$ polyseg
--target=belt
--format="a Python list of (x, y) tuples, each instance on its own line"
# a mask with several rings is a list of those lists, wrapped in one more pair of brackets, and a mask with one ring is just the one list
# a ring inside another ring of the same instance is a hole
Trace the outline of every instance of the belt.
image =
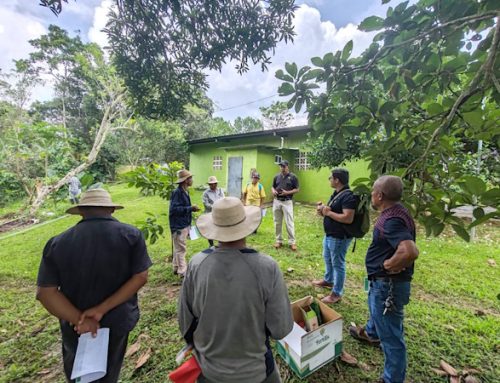
[(412, 279), (400, 278), (393, 277), (387, 276), (368, 276), (368, 280), (371, 281), (395, 282), (410, 282), (411, 280)]
[(292, 198), (282, 198), (276, 197), (277, 200), (282, 201), (292, 200)]

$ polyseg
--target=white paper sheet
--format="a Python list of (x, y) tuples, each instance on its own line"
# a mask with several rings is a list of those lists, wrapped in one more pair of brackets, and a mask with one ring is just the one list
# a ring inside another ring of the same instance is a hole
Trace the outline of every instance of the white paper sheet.
[(76, 382), (83, 383), (93, 382), (105, 376), (107, 372), (107, 360), (109, 340), (109, 328), (103, 328), (99, 329), (95, 338), (92, 337), (91, 333), (85, 333), (79, 337), (77, 349), (72, 372), (71, 379), (76, 379)]
[(199, 238), (200, 236), (200, 235), (196, 226), (195, 227), (194, 225), (190, 227), (189, 236), (190, 240), (195, 240)]
[(306, 334), (307, 332), (295, 322), (294, 323), (293, 328), (291, 332), (280, 341), (282, 341), (287, 343), (288, 345), (297, 355), (301, 356), (301, 340), (302, 336)]
[(261, 213), (262, 217), (265, 217), (267, 213), (267, 208), (263, 209), (262, 208)]

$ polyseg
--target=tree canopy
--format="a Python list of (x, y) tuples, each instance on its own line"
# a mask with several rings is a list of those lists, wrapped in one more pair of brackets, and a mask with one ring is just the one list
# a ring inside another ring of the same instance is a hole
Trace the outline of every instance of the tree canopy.
[[(252, 0), (248, 1), (228, 0), (205, 1), (201, 0), (154, 0), (134, 1), (116, 0), (116, 7), (111, 11), (107, 31), (115, 64), (119, 73), (124, 79), (134, 101), (134, 111), (148, 117), (174, 117), (184, 114), (184, 105), (195, 102), (207, 87), (206, 76), (203, 72), (205, 68), (219, 70), (227, 61), (234, 61), (239, 72), (246, 72), (251, 64), (260, 64), (264, 71), (270, 62), (270, 57), (278, 42), (293, 40), (293, 18), (296, 7), (293, 0)], [(56, 14), (62, 11), (62, 0), (42, 0), (40, 5), (48, 7)]]
[[(476, 225), (499, 213), (500, 189), (474, 165), (463, 160), (477, 149), (480, 140), (498, 152), (500, 141), (499, 121), (500, 75), (499, 45), (500, 41), (500, 14), (497, 0), (421, 0), (411, 6), (407, 0), (387, 10), (386, 18), (371, 16), (362, 21), (358, 29), (365, 31), (378, 31), (370, 47), (358, 57), (351, 58), (353, 42), (349, 41), (342, 50), (311, 59), (312, 66), (298, 67), (293, 63), (287, 63), (284, 69), (276, 72), (276, 77), (284, 81), (278, 90), (281, 96), (292, 96), (287, 105), (299, 112), (305, 105), (310, 123), (323, 142), (329, 143), (332, 151), (343, 150), (347, 156), (356, 151), (358, 156), (369, 159), (373, 178), (385, 172), (400, 175), (405, 179), (407, 193), (405, 202), (425, 225), (428, 234), (440, 235), (446, 224), (451, 224), (457, 234), (468, 241), (469, 235), (462, 221), (453, 215), (453, 208), (468, 204), (476, 206), (474, 213), (475, 220), (469, 227)], [(338, 165), (327, 160), (337, 157), (326, 155), (318, 161), (322, 165)], [(483, 206), (494, 206), (498, 211), (486, 215)]]

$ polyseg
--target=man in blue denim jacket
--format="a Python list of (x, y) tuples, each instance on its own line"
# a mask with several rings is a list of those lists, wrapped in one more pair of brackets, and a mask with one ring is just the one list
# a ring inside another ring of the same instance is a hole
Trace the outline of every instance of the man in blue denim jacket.
[(192, 213), (200, 210), (197, 205), (192, 205), (189, 194), (188, 189), (193, 184), (192, 174), (187, 170), (183, 169), (177, 172), (177, 178), (176, 182), (179, 186), (172, 193), (169, 210), (169, 222), (172, 235), (173, 249), (173, 272), (183, 278), (187, 268), (185, 257), (187, 251), (186, 243), (190, 228), (192, 219)]
[(381, 212), (374, 228), (373, 239), (366, 256), (366, 265), (370, 286), (368, 301), (370, 317), (365, 327), (353, 326), (349, 328), (350, 334), (357, 339), (376, 346), (381, 345), (385, 359), (383, 374), (379, 382), (388, 383), (403, 383), (405, 380), (407, 360), (403, 326), (404, 312), (404, 306), (409, 302), (411, 282), (414, 270), (414, 262), (419, 253), (415, 243), (416, 237), (415, 224), (407, 209), (400, 202), (403, 191), (403, 184), (401, 178), (394, 176), (382, 176), (374, 184), (371, 196), (372, 206)]

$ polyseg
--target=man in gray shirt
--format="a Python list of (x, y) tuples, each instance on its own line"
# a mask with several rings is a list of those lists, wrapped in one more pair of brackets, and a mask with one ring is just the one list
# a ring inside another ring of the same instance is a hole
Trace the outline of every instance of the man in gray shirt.
[(260, 226), (261, 216), (260, 208), (255, 206), (244, 206), (238, 198), (228, 197), (214, 202), (212, 213), (203, 215), (197, 220), (197, 226), (201, 234), (208, 239), (219, 241), (219, 247), (208, 249), (195, 255), (188, 265), (179, 300), (178, 320), (181, 332), (186, 341), (194, 345), (194, 355), (203, 372), (197, 382), (277, 383), (281, 380), (273, 359), (269, 338), (280, 339), (284, 337), (292, 330), (293, 320), (286, 285), (278, 265), (272, 258), (246, 247), (245, 238)]

